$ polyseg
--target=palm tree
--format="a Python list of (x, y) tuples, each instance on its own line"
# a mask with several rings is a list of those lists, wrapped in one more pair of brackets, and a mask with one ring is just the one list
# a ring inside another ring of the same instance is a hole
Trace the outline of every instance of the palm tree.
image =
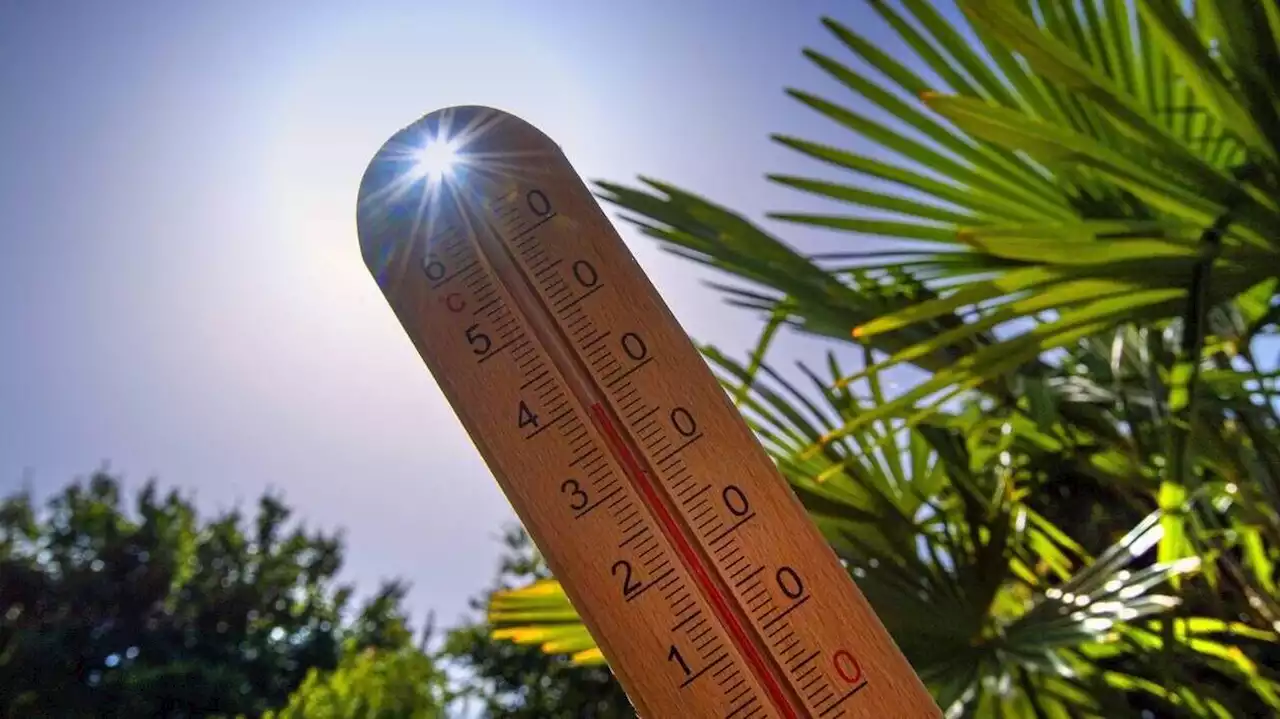
[[(890, 161), (793, 137), (774, 137), (790, 149), (849, 173), (845, 183), (786, 175), (771, 180), (842, 204), (833, 214), (774, 213), (780, 221), (897, 241), (890, 251), (804, 255), (751, 221), (694, 194), (653, 180), (634, 187), (600, 182), (601, 195), (667, 249), (743, 281), (723, 289), (730, 303), (762, 314), (766, 321), (760, 344), (744, 364), (705, 348), (793, 487), (945, 709), (974, 715), (1123, 716), (1145, 708), (1194, 716), (1249, 716), (1277, 712), (1280, 612), (1275, 564), (1280, 557), (1280, 428), (1275, 371), (1259, 364), (1257, 349), (1275, 337), (1280, 314), (1280, 6), (1277, 0), (958, 1), (967, 20), (952, 21), (926, 0), (868, 3), (914, 57), (897, 57), (833, 18), (822, 21), (850, 56), (805, 55), (853, 94), (841, 100), (789, 89), (796, 100), (891, 155)], [(501, 635), (600, 660), (552, 581), (495, 597), (490, 616)], [(766, 363), (766, 348), (781, 325), (862, 348), (866, 362), (851, 372), (829, 359), (825, 373), (803, 370), (810, 386), (801, 390)], [(919, 367), (927, 378), (893, 397), (883, 395), (878, 374), (898, 364)], [(877, 109), (897, 121), (879, 123), (863, 109)]]

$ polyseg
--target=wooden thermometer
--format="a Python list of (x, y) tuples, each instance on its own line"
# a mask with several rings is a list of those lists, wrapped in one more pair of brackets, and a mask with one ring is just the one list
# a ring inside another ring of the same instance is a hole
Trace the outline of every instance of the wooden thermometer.
[(393, 136), (374, 157), (359, 187), (358, 231), (363, 257), (399, 320), (641, 715), (648, 718), (741, 719), (940, 717), (940, 711), (623, 242), (555, 142), (521, 119), (489, 108), (468, 106), (440, 109)]

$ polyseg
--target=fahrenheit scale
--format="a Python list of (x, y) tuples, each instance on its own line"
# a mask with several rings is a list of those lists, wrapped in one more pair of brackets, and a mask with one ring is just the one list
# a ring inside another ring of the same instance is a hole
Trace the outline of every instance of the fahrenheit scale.
[(517, 117), (485, 107), (465, 106), (436, 111), (393, 136), (372, 159), (359, 188), (358, 231), (364, 259), (396, 315), (642, 717), (658, 719), (921, 718), (942, 713), (811, 521), (563, 153), (551, 139)]

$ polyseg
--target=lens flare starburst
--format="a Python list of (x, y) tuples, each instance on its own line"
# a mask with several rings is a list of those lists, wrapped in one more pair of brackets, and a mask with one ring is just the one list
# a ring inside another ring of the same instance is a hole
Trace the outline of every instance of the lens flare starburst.
[[(372, 243), (364, 249), (373, 260), (379, 282), (393, 282), (403, 276), (411, 255), (423, 251), (444, 226), (452, 224), (465, 233), (474, 234), (488, 221), (486, 208), (490, 199), (505, 195), (522, 182), (531, 182), (543, 159), (542, 152), (494, 146), (485, 137), (509, 116), (479, 106), (446, 109), (426, 116), (385, 143), (366, 172), (360, 191), (359, 210), (369, 228), (405, 222), (410, 225), (402, 237), (412, 238), (409, 242)], [(380, 231), (371, 237), (386, 237)], [(415, 251), (414, 243), (423, 243)]]
[(448, 177), (452, 172), (455, 166), (461, 159), (457, 143), (445, 138), (438, 138), (426, 142), (413, 153), (413, 166), (411, 172), (418, 177), (437, 181)]

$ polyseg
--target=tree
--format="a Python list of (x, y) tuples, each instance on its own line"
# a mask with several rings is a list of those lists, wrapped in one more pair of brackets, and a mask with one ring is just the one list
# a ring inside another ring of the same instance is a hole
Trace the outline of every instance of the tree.
[(288, 705), (279, 711), (267, 711), (261, 719), (438, 719), (444, 716), (444, 708), (449, 700), (444, 676), (437, 671), (430, 657), (418, 647), (407, 646), (391, 649), (359, 648), (352, 643), (348, 646), (338, 667), (330, 672), (312, 668), (306, 679), (290, 698)]
[(406, 619), (400, 606), (404, 587), (386, 584), (350, 618), (353, 588), (335, 582), (343, 559), (341, 537), (287, 526), (291, 512), (277, 497), (263, 496), (253, 517), (234, 511), (203, 521), (191, 503), (172, 490), (162, 497), (154, 481), (144, 485), (131, 508), (126, 505), (118, 478), (100, 471), (86, 481), (72, 483), (39, 508), (25, 492), (0, 502), (0, 711), (5, 716), (97, 717), (107, 710), (122, 716), (184, 717), (214, 715), (256, 715), (282, 706), (313, 669), (329, 670), (339, 665), (343, 645), (399, 650), (407, 644)]
[[(924, 0), (870, 1), (884, 32), (856, 31), (830, 17), (823, 21), (846, 58), (806, 49), (815, 65), (853, 94), (856, 107), (796, 89), (789, 94), (851, 134), (848, 149), (780, 135), (777, 142), (846, 174), (847, 181), (772, 175), (780, 184), (857, 209), (833, 214), (774, 212), (776, 220), (894, 242), (888, 251), (805, 254), (739, 214), (665, 182), (599, 183), (603, 196), (667, 249), (736, 278), (728, 300), (767, 318), (760, 344), (742, 364), (709, 347), (705, 349), (781, 469), (943, 707), (973, 716), (1133, 716), (1141, 711), (1190, 716), (1263, 716), (1280, 710), (1280, 604), (1275, 566), (1280, 557), (1280, 435), (1275, 371), (1260, 365), (1258, 350), (1276, 333), (1280, 310), (1280, 3), (1270, 0), (1076, 2), (959, 0), (965, 19)], [(544, 580), (494, 597), (492, 618), (502, 633), (532, 644), (573, 629), (563, 618), (569, 604)], [(768, 366), (766, 350), (781, 327), (826, 338), (862, 362), (852, 370), (835, 354), (793, 379)], [(907, 364), (923, 371), (925, 378), (892, 398), (881, 391), (880, 373)]]
[[(494, 626), (487, 620), (458, 627), (449, 633), (442, 655), (457, 664), (468, 677), (462, 695), (487, 717), (554, 719), (626, 719), (636, 716), (626, 696), (611, 674), (595, 658), (598, 652), (576, 659), (561, 652), (545, 653), (536, 648), (512, 642), (500, 635), (493, 637)], [(493, 594), (533, 581), (546, 580), (550, 573), (524, 530), (517, 526), (506, 529), (502, 538), (506, 548), (494, 587), (472, 600), (473, 608), (485, 611)], [(590, 644), (589, 636), (576, 622), (576, 615), (569, 611), (570, 625), (579, 629), (578, 637)]]

